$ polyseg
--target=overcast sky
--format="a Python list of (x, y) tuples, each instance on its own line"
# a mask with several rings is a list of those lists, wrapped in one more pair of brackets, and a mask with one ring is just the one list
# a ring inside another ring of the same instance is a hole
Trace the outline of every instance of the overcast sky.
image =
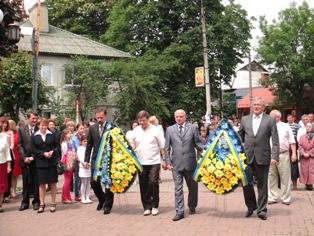
[[(304, 0), (235, 0), (236, 3), (240, 4), (243, 8), (247, 10), (248, 14), (248, 16), (253, 16), (259, 19), (259, 16), (265, 15), (268, 22), (271, 22), (272, 20), (277, 18), (279, 11), (280, 11), (289, 7), (292, 2), (296, 2), (299, 6)], [(257, 37), (262, 35), (261, 34), (258, 28), (258, 21), (256, 21), (253, 25), (257, 28), (252, 31), (253, 40), (252, 38), (251, 45), (253, 49), (257, 46)], [(36, 0), (24, 0), (26, 10), (27, 9), (28, 9), (34, 4), (38, 1)], [(305, 0), (310, 6), (312, 8), (314, 8), (314, 0)], [(223, 0), (223, 2), (228, 2), (228, 0)]]

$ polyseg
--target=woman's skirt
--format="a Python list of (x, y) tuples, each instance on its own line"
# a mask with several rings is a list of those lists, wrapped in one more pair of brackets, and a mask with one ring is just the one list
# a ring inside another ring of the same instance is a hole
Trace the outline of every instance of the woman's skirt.
[(56, 166), (52, 166), (48, 167), (42, 168), (37, 167), (38, 183), (41, 184), (45, 184), (56, 183), (58, 182), (58, 178)]
[(1, 164), (0, 165), (0, 193), (4, 193), (7, 192), (8, 188), (8, 179), (7, 174), (8, 176), (7, 169), (7, 163), (3, 163)]

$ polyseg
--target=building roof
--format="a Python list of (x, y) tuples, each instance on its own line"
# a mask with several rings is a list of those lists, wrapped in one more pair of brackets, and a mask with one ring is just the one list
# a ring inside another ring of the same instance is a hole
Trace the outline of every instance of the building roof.
[[(40, 54), (45, 54), (68, 55), (66, 56), (75, 55), (88, 56), (92, 57), (109, 58), (128, 58), (132, 56), (130, 54), (95, 41), (83, 36), (75, 34), (70, 32), (51, 25), (49, 25), (49, 33), (42, 32), (40, 33), (39, 46), (39, 50)], [(23, 51), (31, 52), (32, 50), (31, 44), (32, 34), (33, 27), (31, 21), (26, 21), (20, 25), (21, 33), (25, 36), (20, 39), (18, 44), (18, 48)]]
[[(244, 59), (245, 62), (237, 65), (236, 71), (236, 75), (231, 78), (230, 85), (222, 84), (222, 88), (223, 90), (236, 89), (242, 89), (249, 88), (249, 77), (248, 64), (249, 64), (247, 59)], [(254, 60), (252, 61), (251, 62), (251, 69), (252, 87), (261, 87), (261, 84), (262, 74), (268, 74), (268, 72), (264, 67)]]
[[(252, 89), (252, 96), (255, 97), (261, 97), (263, 98), (265, 102), (265, 106), (269, 106), (272, 105), (272, 104), (276, 98), (277, 97), (273, 95), (270, 89), (266, 88), (256, 88)], [(249, 94), (248, 94), (242, 98), (237, 104), (237, 107), (240, 108), (249, 108), (250, 106), (249, 98)]]

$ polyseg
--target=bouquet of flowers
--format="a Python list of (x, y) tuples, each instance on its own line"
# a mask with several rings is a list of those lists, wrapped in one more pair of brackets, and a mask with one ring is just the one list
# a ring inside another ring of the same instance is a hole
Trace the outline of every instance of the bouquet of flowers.
[(99, 177), (103, 188), (108, 189), (114, 193), (121, 193), (126, 192), (131, 185), (135, 179), (137, 171), (142, 171), (142, 167), (120, 128), (116, 127), (108, 131), (103, 134), (99, 150), (96, 161), (96, 170), (93, 177), (95, 180)]
[(246, 165), (245, 162), (246, 158), (244, 149), (239, 138), (229, 123), (223, 119), (213, 135), (206, 144), (199, 160), (198, 165), (193, 176), (195, 181), (200, 181), (211, 191), (218, 194), (225, 194), (234, 190), (238, 185), (241, 180), (243, 186), (247, 185), (247, 178), (245, 172)]

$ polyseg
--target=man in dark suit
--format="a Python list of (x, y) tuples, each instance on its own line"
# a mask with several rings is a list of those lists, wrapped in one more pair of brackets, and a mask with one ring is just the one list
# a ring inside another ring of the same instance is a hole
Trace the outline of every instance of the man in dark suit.
[(165, 147), (168, 154), (168, 160), (166, 160), (166, 163), (172, 163), (168, 165), (172, 170), (175, 187), (175, 198), (176, 216), (171, 220), (176, 221), (184, 218), (184, 210), (183, 187), (183, 177), (187, 184), (189, 192), (188, 199), (189, 215), (195, 214), (195, 209), (197, 205), (198, 197), (198, 187), (197, 183), (193, 179), (193, 174), (195, 170), (197, 163), (196, 152), (195, 148), (202, 149), (203, 147), (200, 141), (198, 133), (198, 128), (191, 124), (186, 122), (186, 114), (184, 110), (180, 109), (174, 113), (176, 124), (173, 125), (167, 128), (166, 133), (166, 142)]
[[(245, 116), (242, 119), (239, 134), (241, 137), (244, 144), (248, 164), (246, 172), (248, 180), (248, 185), (243, 188), (245, 203), (248, 209), (246, 213), (246, 217), (250, 217), (257, 208), (257, 216), (263, 220), (267, 220), (267, 212), (268, 188), (268, 174), (270, 165), (276, 165), (279, 160), (279, 139), (275, 120), (268, 115), (264, 113), (265, 105), (263, 98), (259, 97), (255, 97), (253, 100), (253, 114)], [(258, 198), (257, 203), (255, 198), (253, 175), (255, 175), (257, 180)], [(270, 139), (271, 137), (272, 149), (270, 145)]]
[(24, 128), (18, 129), (19, 139), (18, 143), (20, 159), (20, 164), (22, 171), (23, 193), (23, 198), (19, 210), (21, 211), (25, 210), (29, 208), (30, 195), (34, 195), (32, 203), (34, 210), (38, 210), (39, 206), (39, 189), (36, 168), (35, 160), (33, 156), (31, 156), (32, 151), (31, 146), (31, 138), (38, 129), (36, 126), (38, 118), (37, 114), (33, 112), (29, 112), (27, 115), (28, 121)]
[[(95, 170), (95, 166), (96, 158), (100, 144), (101, 138), (104, 133), (105, 132), (113, 128), (112, 123), (106, 121), (106, 116), (107, 112), (105, 107), (98, 107), (95, 113), (97, 122), (91, 126), (88, 133), (87, 144), (85, 155), (85, 166), (89, 163), (91, 158), (91, 175), (93, 176)], [(91, 186), (95, 194), (98, 199), (99, 203), (96, 209), (99, 210), (103, 209), (105, 214), (110, 214), (111, 209), (113, 205), (114, 198), (114, 194), (107, 188), (104, 193), (99, 178), (96, 182), (91, 177)]]

